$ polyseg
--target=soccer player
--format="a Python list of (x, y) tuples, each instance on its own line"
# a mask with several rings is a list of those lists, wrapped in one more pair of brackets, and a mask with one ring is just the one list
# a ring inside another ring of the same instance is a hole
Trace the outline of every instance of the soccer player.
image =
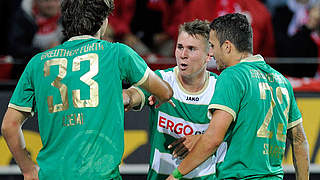
[[(176, 106), (175, 108), (167, 103), (158, 108), (155, 106), (150, 106), (150, 139), (151, 145), (150, 168), (148, 174), (148, 179), (153, 180), (157, 180), (164, 179), (178, 166), (181, 161), (180, 157), (184, 157), (193, 144), (197, 139), (197, 135), (204, 133), (208, 126), (211, 118), (208, 113), (208, 106), (212, 97), (214, 92), (217, 75), (206, 70), (207, 64), (212, 57), (209, 41), (209, 34), (210, 30), (209, 23), (205, 21), (196, 20), (185, 23), (180, 26), (175, 52), (177, 67), (155, 71), (161, 78), (170, 84), (174, 92), (173, 101)], [(184, 177), (186, 179), (215, 179), (215, 157), (211, 157), (199, 167)], [(155, 103), (151, 95), (148, 93), (137, 88), (130, 88), (131, 94), (135, 94), (139, 91), (141, 96), (130, 102), (143, 107), (145, 101), (151, 100), (151, 104)], [(172, 148), (168, 148), (171, 143)]]
[(212, 110), (213, 114), (210, 124), (207, 130), (199, 139), (189, 154), (172, 174), (168, 179), (180, 179), (183, 175), (188, 173), (212, 155), (217, 149), (220, 144), (227, 150), (226, 154), (220, 154), (219, 149), (217, 152), (217, 179), (283, 179), (283, 170), (281, 166), (286, 144), (286, 137), (290, 140), (292, 146), (294, 163), (297, 179), (309, 179), (309, 164), (308, 143), (303, 129), (301, 116), (296, 103), (292, 87), (287, 79), (278, 72), (266, 64), (262, 56), (258, 55), (252, 55), (252, 29), (245, 15), (237, 14), (229, 14), (216, 18), (210, 25), (210, 41), (213, 46), (213, 55), (217, 62), (218, 70), (222, 71), (217, 81), (215, 92), (209, 107)]
[[(107, 18), (114, 6), (113, 0), (63, 0), (62, 5), (62, 21), (65, 36), (69, 38), (65, 43), (35, 56), (31, 59), (18, 83), (10, 101), (9, 106), (4, 118), (1, 130), (11, 152), (20, 168), (25, 179), (40, 179), (49, 180), (66, 179), (89, 180), (121, 179), (118, 167), (121, 161), (124, 147), (124, 108), (122, 92), (122, 80), (126, 80), (149, 91), (157, 97), (161, 103), (168, 101), (171, 97), (173, 92), (170, 86), (149, 69), (143, 59), (136, 54), (133, 50), (124, 44), (107, 42), (100, 39), (104, 34), (107, 23)], [(36, 165), (30, 158), (25, 148), (21, 127), (26, 118), (34, 113), (38, 112), (39, 130), (43, 146), (37, 157), (37, 162), (40, 168), (38, 173)]]

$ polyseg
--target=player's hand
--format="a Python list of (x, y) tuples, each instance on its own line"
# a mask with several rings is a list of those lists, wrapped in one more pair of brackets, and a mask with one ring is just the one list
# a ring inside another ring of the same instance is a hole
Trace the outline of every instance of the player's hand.
[(123, 96), (123, 100), (124, 108), (125, 112), (127, 112), (133, 107), (130, 107), (130, 96), (128, 95), (126, 90), (123, 90), (122, 94)]
[(171, 175), (165, 180), (178, 180), (176, 179)]
[(38, 173), (38, 171), (35, 165), (34, 167), (27, 171), (28, 172), (23, 172), (24, 180), (39, 180)]
[[(151, 95), (148, 99), (149, 103), (150, 106), (155, 105), (155, 107), (156, 109), (160, 107), (163, 103), (168, 102), (170, 104), (171, 104), (172, 107), (176, 107), (176, 106), (173, 102), (172, 100), (162, 102), (155, 97), (156, 96)], [(159, 102), (158, 103), (158, 104), (155, 103)]]
[(172, 143), (167, 147), (170, 149), (175, 148), (172, 154), (174, 157), (178, 157), (185, 158), (194, 146), (200, 137), (202, 135), (198, 134), (200, 135), (190, 135), (183, 137), (180, 138)]

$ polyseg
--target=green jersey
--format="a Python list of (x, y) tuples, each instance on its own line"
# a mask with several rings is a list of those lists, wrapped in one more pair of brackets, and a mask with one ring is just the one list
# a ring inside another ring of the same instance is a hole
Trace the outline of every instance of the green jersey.
[[(233, 116), (234, 120), (231, 124), (227, 132), (223, 143), (219, 148), (217, 152), (217, 175), (218, 179), (243, 179), (267, 177), (276, 178), (283, 178), (283, 170), (281, 164), (285, 150), (287, 129), (291, 128), (302, 122), (302, 119), (295, 100), (293, 90), (288, 80), (275, 70), (266, 64), (262, 56), (258, 55), (244, 59), (237, 65), (226, 68), (220, 75), (217, 81), (215, 94), (208, 109), (220, 109), (228, 112)], [(228, 149), (225, 155), (219, 154), (221, 149)]]
[(39, 130), (43, 146), (37, 157), (37, 161), (40, 167), (39, 178), (48, 180), (53, 179), (95, 179), (100, 180), (104, 179), (121, 178), (118, 167), (121, 161), (124, 147), (124, 112), (122, 92), (122, 80), (126, 80), (134, 84), (139, 85), (144, 82), (150, 71), (143, 59), (136, 54), (133, 50), (124, 44), (107, 42), (90, 36), (77, 36), (54, 48), (34, 56), (28, 64), (16, 87), (8, 106), (21, 111), (38, 113)]
[[(208, 127), (211, 117), (210, 119), (211, 114), (208, 113), (208, 106), (213, 95), (217, 76), (216, 74), (207, 72), (207, 78), (203, 89), (195, 93), (189, 92), (183, 88), (178, 78), (178, 67), (155, 71), (162, 79), (169, 83), (173, 90), (174, 94), (172, 99), (176, 106), (175, 108), (168, 103), (163, 104), (156, 110), (153, 105), (150, 109), (150, 140), (151, 146), (150, 163), (148, 175), (148, 179), (157, 180), (162, 179), (166, 179), (180, 163), (182, 160), (179, 158), (175, 158), (171, 155), (172, 151), (167, 148), (172, 142), (181, 137), (188, 135), (203, 134)], [(213, 156), (208, 159), (197, 168), (183, 177), (186, 179), (215, 179), (215, 157)], [(144, 91), (144, 97), (151, 95), (145, 92)]]

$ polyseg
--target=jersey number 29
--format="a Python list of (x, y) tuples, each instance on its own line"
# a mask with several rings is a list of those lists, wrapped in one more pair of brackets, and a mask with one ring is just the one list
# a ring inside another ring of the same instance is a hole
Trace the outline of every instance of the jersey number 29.
[[(272, 138), (273, 134), (273, 132), (269, 130), (268, 129), (269, 124), (271, 119), (273, 115), (273, 110), (276, 104), (274, 98), (273, 91), (272, 87), (267, 84), (269, 83), (259, 83), (260, 95), (260, 99), (265, 100), (266, 100), (266, 91), (270, 91), (271, 95), (271, 98), (270, 107), (266, 115), (262, 124), (258, 130), (257, 133), (257, 137), (268, 138)], [(280, 104), (284, 103), (283, 99), (283, 95), (285, 95), (287, 101), (287, 105), (283, 112), (286, 118), (287, 123), (288, 121), (288, 115), (290, 104), (290, 100), (288, 91), (286, 88), (278, 87), (276, 89), (276, 96), (277, 100)], [(276, 137), (278, 141), (285, 142), (286, 140), (286, 136), (283, 132), (284, 124), (282, 123), (278, 123), (277, 128)]]

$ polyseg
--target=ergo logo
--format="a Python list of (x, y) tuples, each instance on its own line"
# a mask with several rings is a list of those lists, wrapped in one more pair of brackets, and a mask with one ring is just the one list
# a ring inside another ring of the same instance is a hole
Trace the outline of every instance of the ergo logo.
[(178, 118), (172, 117), (164, 113), (159, 112), (158, 121), (158, 131), (166, 133), (171, 135), (180, 137), (188, 135), (192, 135), (203, 134), (207, 128), (208, 126), (208, 124), (195, 124), (191, 122), (188, 122), (180, 118)]

